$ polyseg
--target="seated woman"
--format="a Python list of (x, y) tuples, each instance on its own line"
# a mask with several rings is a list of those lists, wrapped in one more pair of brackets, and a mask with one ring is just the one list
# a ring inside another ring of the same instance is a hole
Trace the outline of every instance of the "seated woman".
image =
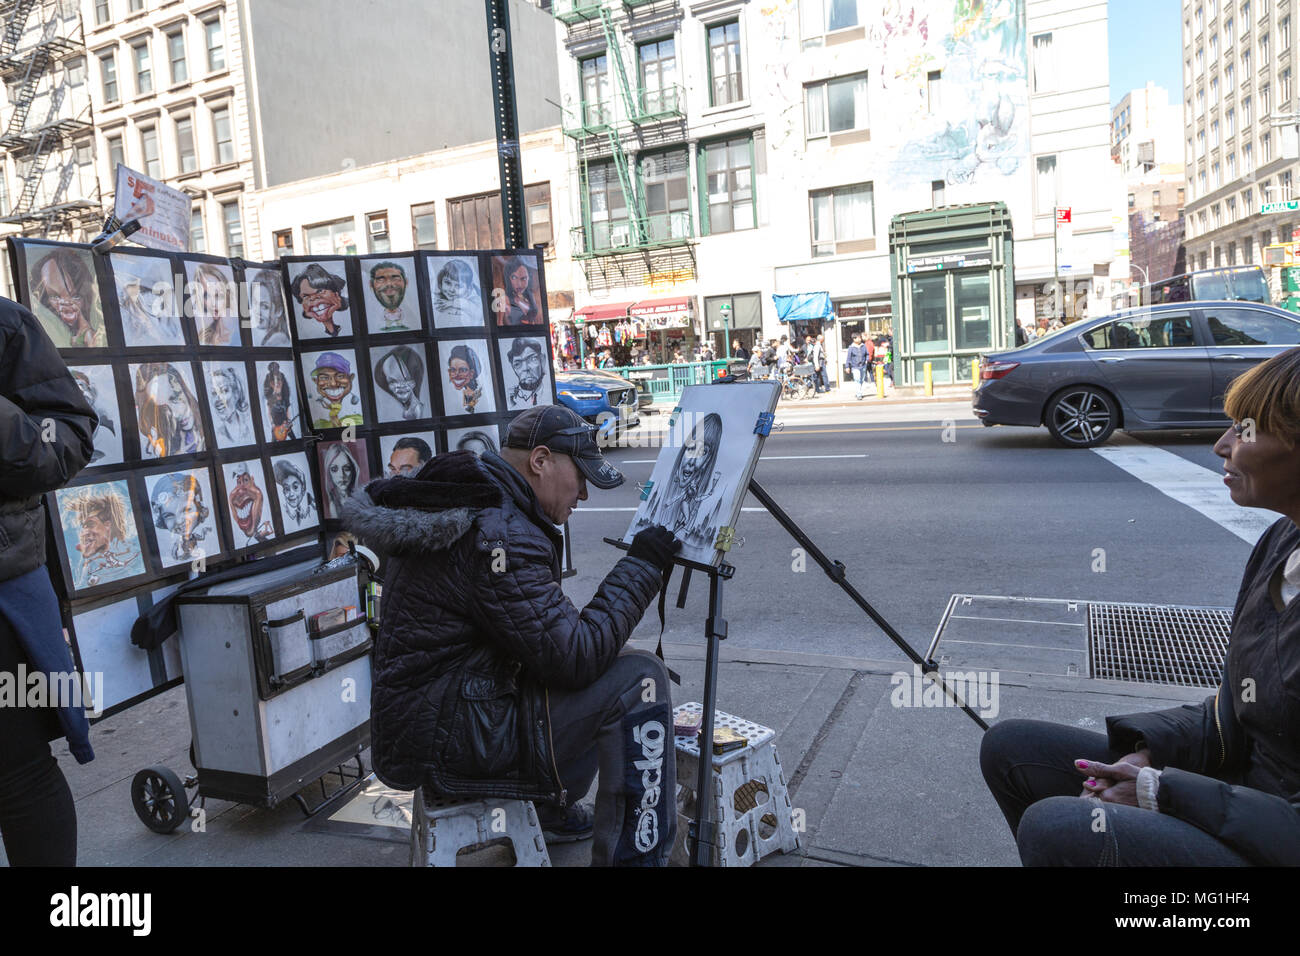
[(1157, 712), (1107, 718), (1107, 736), (1041, 721), (1009, 720), (995, 725), (984, 737), (980, 757), (984, 778), (1013, 831), (1024, 865), (1140, 866), (1300, 865), (1300, 348), (1293, 348), (1243, 373), (1228, 389), (1224, 406), (1233, 423), (1213, 448), (1223, 460), (1230, 497), (1239, 506), (1268, 509), (1284, 515), (1261, 537), (1247, 563), (1234, 610), (1230, 641), (1220, 691), (1203, 703)]

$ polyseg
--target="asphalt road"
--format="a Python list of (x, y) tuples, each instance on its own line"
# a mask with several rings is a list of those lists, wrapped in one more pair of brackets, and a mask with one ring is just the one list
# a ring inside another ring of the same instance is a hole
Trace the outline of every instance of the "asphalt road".
[[(928, 646), (951, 593), (1193, 605), (1232, 605), (1250, 544), (1231, 530), (1094, 451), (1060, 448), (1043, 429), (984, 428), (972, 417), (968, 402), (921, 406), (873, 406), (869, 401), (859, 408), (781, 409), (755, 477), (827, 555), (846, 564), (849, 579), (892, 625), (921, 652)], [(735, 647), (902, 660), (890, 641), (811, 560), (800, 562), (796, 543), (770, 514), (747, 509), (738, 520), (735, 576), (725, 587), (724, 612)], [(589, 599), (619, 553), (601, 538), (623, 536), (639, 498), (635, 485), (649, 478), (657, 448), (640, 447), (609, 452), (630, 480), (617, 490), (593, 493), (571, 519), (577, 575), (566, 582), (566, 591), (579, 605)], [(1121, 434), (1107, 444), (1121, 455), (1153, 456), (1181, 480), (1180, 461), (1219, 473), (1222, 466), (1211, 450), (1218, 431)], [(696, 574), (684, 610), (668, 605), (665, 641), (702, 644), (707, 602), (706, 579)], [(653, 641), (660, 627), (652, 607), (633, 638)], [(1237, 513), (1222, 488), (1208, 491)]]

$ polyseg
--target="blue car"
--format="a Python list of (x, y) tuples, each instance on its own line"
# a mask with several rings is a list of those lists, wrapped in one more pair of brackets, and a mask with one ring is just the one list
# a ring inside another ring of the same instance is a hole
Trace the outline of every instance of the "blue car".
[(615, 444), (629, 429), (640, 424), (638, 394), (635, 384), (615, 374), (597, 370), (557, 372), (556, 384), (559, 401), (589, 422), (598, 426), (597, 439), (602, 443)]

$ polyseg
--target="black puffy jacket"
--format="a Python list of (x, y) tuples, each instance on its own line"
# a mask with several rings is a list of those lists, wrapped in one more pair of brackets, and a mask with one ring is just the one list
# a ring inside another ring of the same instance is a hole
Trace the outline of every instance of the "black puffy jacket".
[(1138, 742), (1144, 739), (1154, 766), (1163, 770), (1156, 798), (1161, 811), (1194, 824), (1258, 865), (1300, 865), (1300, 597), (1278, 612), (1270, 595), (1270, 581), (1300, 543), (1300, 527), (1283, 517), (1260, 538), (1248, 562), (1236, 603), (1223, 681), (1218, 693), (1202, 703), (1158, 712), (1107, 718), (1110, 745), (1124, 753), (1134, 752)]
[(414, 477), (378, 480), (344, 506), (344, 524), (363, 542), (384, 555), (382, 619), (373, 654), (371, 737), (373, 769), (387, 785), (408, 791), (419, 785), (444, 794), (564, 801), (566, 796), (554, 759), (547, 688), (579, 689), (593, 683), (613, 662), (661, 585), (661, 573), (648, 562), (626, 556), (617, 562), (585, 609), (578, 610), (560, 588), (560, 535), (540, 511), (530, 486), (499, 456), (456, 452), (434, 458)]
[(84, 467), (93, 453), (92, 435), (98, 420), (54, 345), (30, 311), (16, 303), (0, 297), (0, 582), (32, 571), (45, 563), (46, 534), (41, 495), (65, 485)]

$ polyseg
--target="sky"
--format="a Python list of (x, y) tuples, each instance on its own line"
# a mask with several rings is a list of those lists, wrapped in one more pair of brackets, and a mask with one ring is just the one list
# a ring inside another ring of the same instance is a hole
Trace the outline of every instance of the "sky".
[(1108, 28), (1111, 103), (1114, 107), (1130, 90), (1143, 88), (1149, 80), (1168, 90), (1170, 103), (1182, 103), (1182, 23), (1181, 0), (1108, 0)]

